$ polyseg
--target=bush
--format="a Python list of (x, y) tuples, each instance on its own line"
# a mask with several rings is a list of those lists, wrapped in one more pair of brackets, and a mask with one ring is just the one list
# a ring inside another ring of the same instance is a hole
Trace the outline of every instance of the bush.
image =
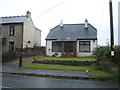
[(116, 47), (115, 47), (114, 51), (115, 49), (115, 55), (114, 60), (116, 64), (120, 64), (120, 46)]
[(118, 64), (120, 60), (120, 46), (116, 46), (114, 49), (115, 55), (113, 58), (113, 61), (112, 61), (111, 56), (111, 48), (107, 46), (105, 47), (99, 47), (93, 52), (94, 56), (95, 54), (99, 62), (100, 61), (106, 61), (113, 62), (113, 63)]
[(105, 47), (98, 47), (93, 53), (95, 56), (96, 54), (97, 62), (96, 69), (103, 70), (111, 71), (113, 67), (119, 66), (117, 65), (120, 64), (120, 46), (116, 46), (114, 49), (115, 55), (113, 58), (113, 60), (110, 58), (112, 58), (111, 55), (111, 48), (107, 46), (103, 46)]

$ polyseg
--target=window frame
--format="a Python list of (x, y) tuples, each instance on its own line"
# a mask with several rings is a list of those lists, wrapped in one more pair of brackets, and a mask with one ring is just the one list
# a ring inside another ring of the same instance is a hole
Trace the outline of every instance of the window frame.
[[(56, 42), (52, 42), (52, 52), (62, 52), (62, 43), (57, 41)], [(54, 45), (53, 44), (55, 43), (60, 46), (61, 50), (54, 50)]]
[[(13, 41), (9, 41), (9, 47), (9, 52), (14, 52), (15, 48), (15, 42)], [(13, 43), (13, 45), (10, 44), (11, 43)]]
[(11, 26), (9, 26), (9, 36), (14, 36), (15, 34), (15, 26), (13, 25)]
[[(91, 52), (91, 42), (89, 41), (79, 41), (79, 48), (79, 52)], [(89, 51), (83, 50), (80, 49), (80, 46), (89, 46)], [(80, 44), (82, 42), (84, 44)], [(88, 44), (88, 42), (89, 42), (89, 43)]]

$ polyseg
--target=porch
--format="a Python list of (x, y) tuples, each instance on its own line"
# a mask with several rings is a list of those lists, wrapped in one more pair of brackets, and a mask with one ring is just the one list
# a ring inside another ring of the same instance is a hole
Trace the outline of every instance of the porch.
[(52, 52), (55, 52), (55, 56), (57, 56), (57, 51), (58, 53), (61, 52), (61, 57), (76, 57), (76, 49), (77, 45), (76, 47), (76, 42), (70, 41), (65, 41), (63, 42), (52, 42)]

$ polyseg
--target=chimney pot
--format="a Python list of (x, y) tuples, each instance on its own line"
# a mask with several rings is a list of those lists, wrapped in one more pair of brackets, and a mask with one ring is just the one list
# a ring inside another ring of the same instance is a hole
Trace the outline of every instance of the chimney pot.
[(62, 29), (63, 25), (63, 21), (61, 20), (60, 26)]
[(88, 27), (88, 21), (86, 17), (85, 22), (85, 29), (89, 28)]

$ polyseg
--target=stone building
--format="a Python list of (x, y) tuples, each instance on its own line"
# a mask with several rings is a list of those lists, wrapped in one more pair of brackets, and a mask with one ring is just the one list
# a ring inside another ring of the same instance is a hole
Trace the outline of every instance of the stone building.
[(23, 48), (23, 49), (27, 47), (33, 48), (35, 46), (39, 46), (40, 48), (41, 44), (41, 30), (40, 30), (35, 27), (31, 17), (31, 14), (28, 10), (26, 14), (27, 15), (21, 16), (16, 16), (2, 17), (0, 18), (0, 22), (2, 34), (2, 53), (12, 52), (16, 51), (16, 48)]

